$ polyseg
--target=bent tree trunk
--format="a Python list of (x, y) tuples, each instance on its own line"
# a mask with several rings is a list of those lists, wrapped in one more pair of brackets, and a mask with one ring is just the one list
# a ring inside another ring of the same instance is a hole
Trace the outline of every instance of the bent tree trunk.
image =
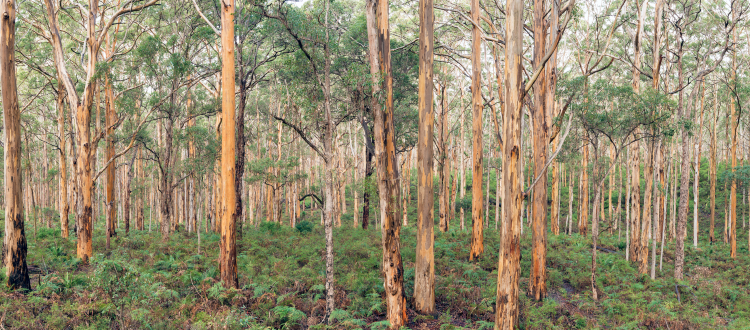
[(14, 58), (15, 34), (15, 23), (16, 15), (14, 2), (10, 0), (0, 1), (1, 20), (0, 25), (0, 83), (1, 87), (5, 137), (5, 156), (4, 176), (5, 210), (4, 265), (6, 269), (7, 286), (11, 289), (31, 289), (28, 270), (26, 262), (27, 247), (24, 226), (22, 192), (21, 155), (21, 130), (16, 81), (16, 72)]

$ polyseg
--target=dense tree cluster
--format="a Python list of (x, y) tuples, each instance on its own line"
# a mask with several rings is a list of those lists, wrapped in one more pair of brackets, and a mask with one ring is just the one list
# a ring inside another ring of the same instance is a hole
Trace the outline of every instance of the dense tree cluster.
[[(662, 266), (666, 241), (675, 241), (673, 278), (683, 279), (689, 228), (694, 248), (720, 243), (715, 235), (718, 213), (724, 213), (723, 244), (729, 244), (732, 259), (738, 254), (737, 232), (745, 228), (748, 188), (748, 116), (741, 111), (750, 94), (744, 69), (746, 65), (748, 1), (646, 0), (579, 1), (537, 0), (479, 1), (426, 0), (398, 3), (381, 0), (354, 1), (118, 0), (0, 2), (0, 86), (2, 90), (5, 224), (3, 252), (8, 288), (31, 289), (26, 260), (27, 240), (42, 226), (59, 226), (63, 237), (76, 236), (76, 256), (86, 263), (93, 255), (93, 225), (104, 220), (106, 240), (133, 230), (157, 230), (165, 241), (178, 230), (194, 234), (200, 246), (201, 233), (220, 233), (219, 280), (227, 287), (239, 287), (236, 239), (266, 221), (293, 226), (316, 215), (324, 227), (326, 316), (335, 310), (334, 227), (347, 226), (381, 232), (382, 272), (388, 320), (394, 329), (407, 324), (407, 304), (421, 314), (435, 313), (435, 235), (471, 230), (469, 261), (485, 258), (484, 236), (500, 235), (495, 316), (496, 329), (515, 329), (519, 324), (521, 234), (531, 229), (532, 257), (527, 295), (537, 302), (547, 298), (547, 235), (583, 235), (591, 238), (591, 295), (597, 301), (597, 246), (600, 235), (616, 236), (627, 244), (625, 258), (654, 280)], [(403, 226), (417, 226), (414, 289), (405, 290), (403, 250), (399, 236)], [(700, 191), (700, 181), (710, 181), (709, 193)], [(700, 177), (701, 164), (708, 162), (708, 177)], [(710, 216), (710, 228), (701, 228), (699, 220)], [(699, 241), (699, 233), (707, 231), (709, 241)], [(730, 193), (716, 194), (720, 184)]]

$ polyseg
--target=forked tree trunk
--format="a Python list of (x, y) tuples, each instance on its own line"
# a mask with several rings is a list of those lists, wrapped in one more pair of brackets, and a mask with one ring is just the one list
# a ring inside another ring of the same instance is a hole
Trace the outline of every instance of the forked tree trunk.
[(1, 20), (0, 25), (0, 83), (1, 87), (5, 137), (4, 173), (5, 221), (4, 250), (4, 266), (6, 271), (7, 287), (11, 289), (31, 289), (29, 274), (26, 261), (27, 247), (23, 214), (21, 159), (21, 127), (20, 120), (21, 116), (18, 103), (15, 61), (15, 23), (16, 17), (15, 2), (10, 0), (0, 1)]
[(419, 126), (417, 152), (418, 202), (417, 209), (417, 237), (414, 298), (416, 310), (423, 314), (432, 314), (435, 310), (435, 301), (434, 288), (435, 284), (434, 261), (434, 193), (432, 176), (433, 166), (433, 137), (434, 120), (433, 97), (433, 73), (434, 23), (433, 0), (420, 0), (419, 5), (420, 28), (419, 43), (419, 74), (418, 87)]

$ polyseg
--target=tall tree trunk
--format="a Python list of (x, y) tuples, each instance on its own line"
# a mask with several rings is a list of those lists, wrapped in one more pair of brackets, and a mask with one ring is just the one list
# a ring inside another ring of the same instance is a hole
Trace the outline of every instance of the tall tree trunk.
[[(581, 163), (579, 199), (579, 217), (578, 226), (580, 235), (587, 236), (588, 232), (588, 220), (589, 198), (588, 168), (589, 148), (590, 141), (584, 140), (582, 148)], [(589, 84), (586, 84), (585, 90)]]
[[(451, 195), (450, 199), (449, 222), (454, 221), (456, 216), (456, 203), (458, 188), (458, 170), (452, 175)], [(458, 156), (457, 158), (458, 148), (456, 145), (456, 140), (455, 136), (452, 136), (451, 148), (453, 152), (452, 151), (451, 157), (451, 161), (455, 168), (457, 162)]]
[[(491, 173), (490, 166), (489, 162), (486, 162), (486, 166), (485, 170), (487, 174), (485, 182), (484, 209), (484, 229), (487, 229), (489, 226), (489, 218), (490, 194), (490, 190), (491, 184), (490, 186)], [(488, 157), (492, 158), (492, 151), (490, 149)], [(449, 167), (447, 176), (450, 178), (450, 169)], [(450, 163), (449, 164), (450, 167)]]
[(660, 210), (658, 219), (655, 219), (658, 223), (656, 235), (658, 241), (661, 241), (661, 234), (665, 225), (666, 215), (666, 206), (667, 200), (666, 198), (668, 190), (667, 184), (666, 169), (668, 162), (666, 159), (666, 150), (668, 147), (665, 141), (662, 140), (658, 156), (660, 160), (658, 168), (659, 184), (659, 196), (657, 206)]
[[(355, 228), (359, 226), (358, 212), (359, 208), (359, 190), (354, 187), (359, 184), (360, 172), (360, 167), (358, 144), (354, 138), (352, 142), (351, 140), (350, 142), (352, 146), (354, 167), (353, 174), (353, 184), (352, 188), (353, 196), (353, 227)], [(298, 204), (299, 209), (300, 204)], [(304, 207), (304, 204), (301, 205)]]
[[(460, 194), (460, 198), (463, 202), (465, 196), (466, 190), (466, 177), (465, 179), (466, 171), (466, 163), (465, 154), (466, 150), (465, 141), (465, 111), (462, 105), (460, 113), (460, 130), (459, 143), (460, 149), (459, 153), (460, 157), (459, 166)], [(465, 210), (462, 203), (460, 210), (460, 218), (461, 216), (460, 225), (461, 231), (465, 231)], [(462, 103), (464, 96), (463, 90), (463, 86), (462, 81), (459, 81), (460, 91), (460, 99)]]
[[(675, 260), (674, 275), (676, 280), (681, 280), (683, 275), (684, 255), (684, 239), (688, 213), (689, 183), (689, 131), (684, 127), (681, 131), (681, 157), (679, 195), (679, 214), (677, 219), (675, 236), (676, 236)], [(683, 86), (684, 81), (683, 66), (683, 47), (681, 43), (678, 47), (678, 86)], [(690, 116), (686, 112), (690, 110), (684, 109), (683, 104), (684, 91), (680, 90), (678, 97), (678, 118), (681, 120), (690, 120)]]
[(618, 241), (621, 237), (621, 231), (622, 227), (620, 223), (621, 217), (622, 195), (622, 191), (624, 187), (623, 184), (623, 172), (626, 172), (626, 170), (621, 168), (619, 174), (618, 193), (617, 198), (618, 198), (615, 216), (614, 224), (615, 228), (618, 232)]
[(11, 289), (31, 289), (29, 274), (26, 261), (27, 247), (23, 214), (21, 159), (21, 135), (20, 112), (18, 103), (15, 60), (15, 24), (16, 16), (15, 3), (10, 0), (0, 1), (0, 11), (2, 19), (0, 27), (0, 79), (5, 137), (4, 154), (4, 162), (5, 232), (3, 244), (4, 266), (6, 271), (7, 287)]
[(433, 86), (434, 13), (433, 8), (433, 0), (419, 0), (420, 29), (419, 42), (419, 74), (418, 87), (419, 126), (417, 152), (418, 202), (417, 209), (417, 243), (416, 252), (414, 297), (416, 310), (423, 314), (431, 314), (435, 312), (435, 299), (434, 290), (435, 284), (434, 261), (434, 193), (432, 176), (433, 166), (433, 139), (434, 131)]
[(658, 169), (662, 168), (662, 141), (655, 141), (654, 163), (654, 167), (658, 170), (654, 172), (654, 176), (653, 180), (655, 186), (653, 195), (654, 205), (653, 216), (650, 229), (652, 233), (651, 236), (652, 245), (651, 254), (651, 280), (655, 279), (656, 253), (658, 238), (658, 225), (660, 217), (661, 205), (660, 201), (661, 197), (660, 193), (662, 188), (659, 184), (663, 178), (661, 177), (662, 173)]
[(522, 195), (520, 177), (521, 127), (522, 105), (521, 94), (523, 86), (522, 73), (523, 33), (523, 0), (507, 0), (507, 5), (505, 59), (506, 66), (505, 77), (506, 88), (505, 99), (506, 112), (503, 118), (504, 149), (503, 153), (504, 161), (503, 178), (505, 185), (503, 212), (502, 235), (503, 239), (500, 246), (499, 257), (495, 320), (495, 329), (511, 330), (516, 328), (518, 323), (519, 307), (518, 303), (520, 272), (520, 245), (521, 207)]
[(220, 253), (220, 278), (226, 288), (238, 288), (236, 253), (236, 242), (237, 198), (235, 182), (236, 167), (235, 158), (236, 149), (235, 126), (235, 83), (234, 32), (234, 15), (235, 7), (234, 0), (222, 0), (221, 25), (222, 87), (222, 109), (221, 166), (222, 209)]
[[(221, 192), (222, 188), (221, 181), (221, 156), (220, 153), (216, 161), (213, 176), (214, 185), (213, 196), (213, 201), (214, 215), (211, 228), (214, 232), (219, 233), (221, 229), (221, 221), (223, 217)], [(222, 115), (217, 114), (215, 126), (217, 142), (221, 140), (222, 119)], [(215, 94), (215, 98), (218, 102), (221, 90), (217, 90)], [(268, 217), (265, 220), (270, 221)]]
[[(235, 205), (235, 219), (239, 219), (244, 214), (243, 209), (243, 200), (242, 200), (244, 181), (243, 183), (245, 162), (246, 158), (245, 151), (245, 120), (246, 96), (248, 87), (245, 77), (245, 69), (243, 64), (240, 64), (240, 71), (239, 104), (237, 108), (235, 125), (236, 137), (236, 146), (235, 144), (236, 156), (234, 186), (236, 198)], [(242, 238), (243, 229), (242, 220), (238, 223), (236, 223), (237, 229), (237, 233), (240, 239)], [(242, 47), (239, 47), (239, 58), (242, 59)]]
[(646, 162), (644, 170), (645, 187), (640, 232), (640, 253), (638, 257), (638, 270), (640, 274), (646, 274), (648, 271), (648, 256), (650, 232), (652, 217), (653, 186), (654, 150), (653, 144), (656, 142), (652, 139), (648, 139), (646, 142), (647, 148)]
[[(109, 76), (105, 77), (105, 121), (107, 138), (106, 139), (106, 160), (109, 164), (106, 170), (107, 175), (106, 196), (107, 211), (106, 218), (106, 226), (107, 244), (111, 236), (115, 235), (115, 228), (114, 224), (116, 217), (114, 205), (115, 199), (115, 163), (113, 160), (115, 156), (114, 143), (114, 127), (115, 121), (114, 96), (111, 83)], [(107, 247), (109, 250), (109, 243)]]
[[(560, 225), (559, 227), (560, 207), (560, 176), (561, 172), (560, 170), (561, 164), (557, 162), (553, 162), (551, 166), (552, 174), (551, 179), (552, 183), (551, 192), (551, 207), (552, 205), (550, 216), (551, 228), (553, 235), (559, 235)], [(551, 143), (550, 147), (550, 151), (555, 152), (557, 147), (556, 140)]]
[(699, 227), (698, 214), (700, 169), (702, 138), (704, 112), (705, 90), (705, 80), (701, 82), (701, 101), (700, 110), (699, 129), (694, 138), (694, 148), (695, 152), (694, 159), (694, 171), (693, 194), (694, 203), (693, 216), (693, 243), (694, 247), (698, 248), (698, 237)]
[(568, 213), (566, 217), (566, 229), (567, 235), (572, 235), (572, 227), (573, 227), (572, 223), (574, 214), (573, 209), (573, 198), (574, 200), (573, 185), (575, 180), (573, 167), (569, 169), (570, 174), (570, 178), (568, 184), (568, 194), (569, 198), (568, 203)]
[[(529, 288), (532, 298), (539, 302), (547, 296), (546, 277), (547, 213), (547, 174), (545, 166), (547, 160), (549, 137), (549, 111), (552, 104), (547, 104), (548, 82), (546, 71), (542, 70), (534, 86), (534, 99), (535, 106), (532, 110), (533, 140), (534, 178), (539, 177), (537, 184), (532, 188), (532, 255), (531, 272), (529, 282)], [(534, 0), (534, 45), (534, 58), (535, 70), (539, 70), (547, 51), (546, 46), (547, 37), (546, 32), (547, 25), (544, 18), (546, 12), (545, 5), (545, 0)]]
[(393, 116), (394, 109), (392, 88), (393, 84), (391, 65), (389, 21), (389, 2), (385, 0), (378, 0), (376, 9), (377, 19), (377, 36), (379, 72), (382, 76), (382, 88), (385, 97), (384, 108), (375, 108), (375, 151), (377, 162), (380, 215), (382, 231), (383, 267), (386, 306), (388, 320), (392, 329), (398, 329), (406, 324), (407, 320), (406, 309), (406, 302), (403, 285), (404, 280), (400, 246), (400, 223), (397, 216), (399, 197), (398, 171), (395, 147), (395, 136)]
[(67, 185), (68, 181), (67, 174), (66, 145), (65, 126), (64, 91), (62, 83), (58, 83), (58, 96), (57, 100), (58, 120), (59, 146), (60, 185), (59, 186), (60, 210), (60, 217), (61, 233), (62, 237), (67, 239), (69, 236), (69, 222), (68, 224), (70, 209), (67, 193), (68, 190)]
[[(77, 212), (78, 233), (77, 252), (77, 257), (87, 263), (93, 252), (92, 240), (93, 218), (93, 200), (92, 157), (95, 147), (91, 143), (91, 134), (90, 130), (91, 112), (95, 91), (96, 81), (93, 77), (97, 62), (97, 56), (89, 56), (86, 66), (87, 70), (87, 78), (91, 77), (91, 82), (84, 89), (82, 103), (72, 102), (76, 109), (76, 118), (75, 122), (76, 130), (77, 158), (75, 162), (78, 191)], [(92, 54), (98, 53), (99, 45), (96, 35), (96, 17), (94, 13), (98, 13), (98, 1), (89, 0), (89, 14), (87, 18), (87, 53)], [(68, 87), (68, 96), (71, 92)], [(58, 64), (59, 67), (64, 64)]]
[[(483, 105), (481, 95), (481, 70), (480, 66), (481, 48), (481, 37), (478, 24), (474, 24), (472, 30), (472, 51), (471, 55), (472, 69), (472, 118), (473, 122), (472, 127), (472, 229), (470, 260), (478, 259), (484, 251), (483, 238), (483, 200), (482, 196), (483, 160), (483, 140), (482, 119)], [(471, 0), (471, 17), (473, 22), (479, 22), (479, 0)]]
[(131, 217), (130, 213), (131, 201), (131, 187), (132, 179), (134, 175), (134, 165), (135, 157), (137, 157), (137, 153), (133, 153), (133, 159), (128, 166), (126, 174), (124, 180), (123, 195), (123, 221), (126, 233), (128, 235), (130, 228), (130, 221)]
[(144, 170), (143, 166), (142, 147), (138, 145), (136, 152), (136, 182), (140, 187), (136, 196), (135, 206), (136, 228), (138, 230), (145, 230), (144, 212), (145, 204), (145, 200), (147, 189)]
[[(716, 206), (716, 195), (717, 173), (717, 132), (718, 108), (717, 109), (718, 100), (717, 95), (714, 99), (714, 105), (713, 122), (711, 135), (710, 158), (710, 199), (710, 212), (711, 214), (710, 219), (709, 242), (711, 244), (715, 243), (715, 238), (714, 234), (715, 230)], [(714, 95), (716, 95), (716, 89)]]
[[(193, 231), (197, 231), (198, 224), (197, 217), (198, 219), (197, 207), (195, 181), (195, 174), (191, 173), (187, 179), (187, 196), (188, 218), (189, 228)], [(195, 124), (195, 119), (192, 106), (193, 105), (192, 96), (188, 88), (187, 95), (186, 106), (189, 118), (187, 123), (188, 129), (188, 158), (195, 161), (196, 153), (196, 145), (195, 136), (193, 131)]]
[(640, 263), (641, 235), (641, 225), (640, 184), (640, 165), (639, 148), (637, 143), (633, 143), (629, 150), (629, 176), (630, 186), (629, 203), (630, 207), (629, 232), (629, 252), (630, 260), (637, 263)]
[[(368, 143), (366, 143), (365, 152), (365, 175), (363, 181), (365, 184), (365, 189), (363, 193), (362, 216), (362, 229), (368, 229), (369, 223), (370, 197), (370, 193), (368, 188), (368, 184), (373, 172), (372, 160), (374, 155), (374, 150), (368, 147), (367, 148)], [(374, 143), (371, 136), (365, 131), (364, 137), (372, 143)], [(372, 1), (374, 0), (367, 0)]]
[[(402, 203), (402, 225), (407, 227), (408, 223), (408, 206), (411, 200), (411, 185), (410, 187), (412, 164), (412, 152), (410, 151), (406, 153), (406, 160), (404, 163), (403, 177), (404, 179), (402, 183), (403, 190)], [(357, 207), (354, 207), (356, 211)], [(355, 211), (354, 214), (358, 213)]]
[[(637, 263), (641, 274), (646, 273), (642, 268), (643, 261), (641, 257), (645, 255), (641, 252), (644, 244), (640, 241), (647, 239), (643, 236), (640, 199), (640, 152), (638, 143), (632, 143), (629, 150), (631, 190), (630, 203), (631, 207), (630, 232), (630, 248), (629, 253), (631, 260)], [(632, 85), (635, 93), (640, 95), (640, 82), (641, 52), (644, 24), (645, 13), (646, 5), (636, 0), (636, 9), (638, 13), (637, 20), (636, 34), (634, 40), (634, 57), (633, 80)]]
[[(736, 237), (737, 229), (737, 184), (736, 180), (731, 180), (730, 205), (730, 255), (731, 259), (735, 259), (737, 255), (737, 241)], [(736, 111), (735, 99), (733, 98), (730, 104), (731, 122), (731, 132), (732, 136), (731, 143), (731, 172), (734, 173), (737, 166), (737, 152), (739, 119), (739, 115)], [(737, 87), (736, 77), (737, 67), (736, 57), (737, 51), (732, 51), (732, 61), (731, 82), (735, 90)], [(738, 4), (732, 3), (732, 11), (733, 21), (737, 22), (737, 8), (733, 8)], [(737, 45), (737, 27), (732, 28), (733, 38), (733, 44)]]
[[(616, 175), (617, 171), (616, 166), (613, 174), (609, 176), (608, 202), (609, 222), (610, 220), (609, 232), (611, 236), (613, 230), (617, 230), (617, 225), (615, 224), (614, 217), (614, 203), (612, 199), (613, 190), (615, 183)], [(610, 151), (610, 162), (614, 163), (615, 159), (615, 150), (614, 145), (611, 144), (609, 149)], [(604, 216), (602, 213), (602, 217)]]
[[(599, 230), (599, 209), (595, 206), (592, 213), (592, 259), (590, 276), (592, 295), (593, 300), (598, 300), (598, 294), (596, 286), (596, 276), (595, 278), (597, 263), (597, 249)], [(594, 205), (598, 203), (601, 197), (601, 187), (598, 183), (595, 188), (594, 201)]]
[(174, 149), (172, 145), (173, 137), (173, 114), (170, 113), (164, 120), (164, 132), (161, 133), (164, 141), (162, 145), (164, 164), (165, 168), (161, 170), (160, 183), (160, 213), (159, 215), (161, 236), (163, 241), (167, 241), (170, 232), (174, 229), (172, 225), (172, 218), (176, 215), (174, 210), (173, 189), (172, 185), (173, 175), (171, 170), (174, 163), (174, 157), (173, 153)]
[[(440, 105), (441, 110), (440, 115), (438, 144), (439, 152), (439, 164), (438, 173), (440, 185), (439, 190), (439, 228), (441, 232), (447, 232), (449, 228), (448, 193), (448, 183), (450, 179), (449, 174), (447, 147), (447, 136), (448, 132), (447, 125), (447, 112), (448, 102), (446, 98), (446, 92), (447, 86), (443, 84), (438, 87), (440, 95)], [(432, 180), (428, 176), (427, 180)], [(432, 147), (432, 143), (430, 143), (430, 148)]]

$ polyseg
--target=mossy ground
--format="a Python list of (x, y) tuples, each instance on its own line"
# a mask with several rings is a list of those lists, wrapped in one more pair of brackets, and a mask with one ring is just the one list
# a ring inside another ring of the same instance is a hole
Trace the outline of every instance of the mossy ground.
[[(304, 231), (266, 222), (258, 228), (246, 228), (244, 237), (238, 241), (238, 264), (241, 290), (225, 290), (217, 280), (218, 234), (203, 234), (199, 249), (196, 235), (178, 232), (164, 243), (157, 232), (131, 231), (127, 236), (121, 229), (109, 251), (105, 250), (102, 221), (95, 225), (94, 256), (89, 265), (83, 265), (75, 256), (75, 237), (61, 239), (58, 229), (39, 229), (35, 238), (31, 229), (27, 231), (33, 291), (25, 294), (4, 290), (0, 291), (0, 324), (7, 329), (219, 329), (269, 328), (274, 329), (327, 328), (320, 323), (324, 314), (324, 243), (321, 225), (314, 225)], [(533, 303), (526, 295), (530, 265), (530, 230), (525, 230), (522, 239), (520, 312), (521, 329), (750, 329), (750, 260), (745, 229), (739, 237), (738, 259), (731, 260), (726, 244), (707, 245), (704, 237), (700, 250), (687, 245), (685, 281), (677, 283), (672, 279), (674, 243), (666, 245), (663, 267), (655, 280), (639, 275), (634, 267), (624, 259), (625, 242), (616, 235), (602, 234), (601, 244), (608, 252), (598, 252), (597, 287), (600, 294), (599, 301), (593, 301), (590, 288), (591, 240), (580, 236), (548, 236), (548, 300)], [(436, 232), (435, 249), (437, 314), (425, 316), (418, 315), (410, 309), (408, 327), (412, 329), (490, 329), (493, 325), (499, 242), (497, 231), (489, 228), (485, 235), (485, 253), (479, 262), (468, 262), (470, 233), (454, 229), (447, 233)], [(380, 234), (375, 223), (368, 231), (346, 227), (334, 229), (337, 310), (332, 315), (331, 329), (379, 329), (385, 326), (382, 280), (380, 274)], [(415, 228), (408, 226), (402, 230), (402, 249), (405, 268), (405, 288), (409, 298), (414, 291)], [(675, 288), (677, 284), (681, 293), (679, 303)], [(319, 217), (309, 214), (311, 221)]]

